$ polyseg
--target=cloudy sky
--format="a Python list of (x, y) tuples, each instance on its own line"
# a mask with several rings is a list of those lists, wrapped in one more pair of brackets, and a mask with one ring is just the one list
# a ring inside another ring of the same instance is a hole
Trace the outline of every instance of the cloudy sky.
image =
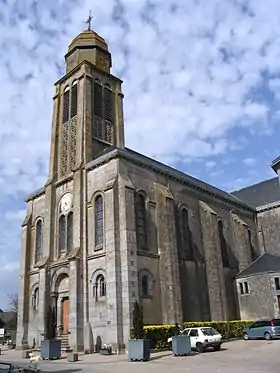
[(25, 214), (24, 197), (45, 182), (47, 174), (52, 108), (53, 83), (64, 74), (64, 54), (71, 39), (86, 27), (85, 20), (90, 8), (95, 18), (93, 24), (95, 30), (107, 40), (113, 59), (113, 73), (124, 80), (123, 89), (125, 95), (126, 145), (226, 190), (232, 190), (274, 176), (269, 166), (272, 159), (280, 155), (279, 145), (280, 61), (280, 0), (255, 1), (251, 0), (73, 0), (0, 0), (0, 103), (0, 191), (0, 261), (0, 308), (6, 306), (6, 294), (17, 289), (18, 263), (20, 244), (20, 226)]

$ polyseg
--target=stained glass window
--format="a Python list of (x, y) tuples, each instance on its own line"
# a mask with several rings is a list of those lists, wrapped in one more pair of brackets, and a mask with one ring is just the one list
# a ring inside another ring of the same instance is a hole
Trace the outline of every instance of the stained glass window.
[(35, 256), (35, 261), (36, 263), (40, 260), (42, 252), (43, 236), (43, 224), (41, 219), (39, 219), (36, 224), (36, 239)]
[(66, 219), (64, 215), (61, 215), (59, 219), (59, 251), (60, 253), (64, 253), (65, 252), (66, 244)]
[(229, 267), (229, 260), (228, 256), (226, 240), (224, 236), (223, 223), (220, 219), (218, 222), (218, 232), (220, 244), (220, 248), (221, 252), (222, 260), (223, 267)]
[(137, 240), (137, 245), (139, 250), (147, 250), (147, 238), (146, 219), (146, 215), (145, 200), (143, 195), (139, 193), (137, 193), (135, 199), (136, 224)]
[(103, 245), (103, 199), (101, 195), (100, 195), (96, 197), (95, 202), (95, 246), (98, 246)]
[(69, 92), (70, 92), (68, 88), (64, 93), (63, 96), (63, 106), (62, 123), (63, 123), (67, 122), (69, 119), (69, 99), (70, 97)]
[(184, 257), (188, 260), (194, 260), (193, 244), (192, 237), (192, 233), (190, 229), (189, 220), (189, 211), (185, 208), (183, 208), (181, 214), (182, 234), (183, 253)]
[(67, 217), (67, 252), (71, 252), (73, 248), (73, 212), (70, 212)]
[(78, 97), (77, 81), (76, 84), (73, 85), (71, 91), (71, 111), (70, 118), (72, 118), (77, 115), (77, 111)]

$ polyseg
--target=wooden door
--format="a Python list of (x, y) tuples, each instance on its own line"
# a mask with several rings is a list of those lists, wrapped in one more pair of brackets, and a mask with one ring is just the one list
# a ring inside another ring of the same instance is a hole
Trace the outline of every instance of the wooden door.
[(66, 334), (68, 333), (69, 327), (69, 299), (67, 298), (63, 300), (62, 305), (62, 317), (63, 333)]

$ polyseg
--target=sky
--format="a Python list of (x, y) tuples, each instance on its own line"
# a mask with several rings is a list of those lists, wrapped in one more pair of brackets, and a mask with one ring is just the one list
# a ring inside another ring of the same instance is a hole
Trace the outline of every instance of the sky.
[(86, 27), (85, 21), (91, 8), (94, 18), (92, 28), (107, 40), (113, 61), (112, 73), (123, 80), (126, 145), (136, 150), (225, 190), (231, 191), (275, 176), (270, 167), (271, 161), (280, 155), (278, 142), (280, 110), (280, 0), (257, 1), (253, 0), (98, 0), (0, 0), (0, 121), (0, 263), (0, 309), (7, 306), (7, 294), (17, 291), (21, 227), (26, 212), (24, 199), (29, 193), (45, 184), (47, 177), (49, 157), (52, 109), (53, 83), (65, 74), (64, 55), (71, 40)]

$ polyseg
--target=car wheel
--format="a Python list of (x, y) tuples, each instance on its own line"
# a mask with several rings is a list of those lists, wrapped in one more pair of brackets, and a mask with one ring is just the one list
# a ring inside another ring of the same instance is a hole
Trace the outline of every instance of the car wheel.
[(215, 346), (214, 347), (215, 352), (216, 351), (220, 351), (221, 347), (221, 345), (217, 345)]
[(204, 351), (204, 347), (202, 343), (197, 343), (196, 346), (196, 348), (199, 353), (203, 353)]
[(243, 339), (245, 340), (249, 340), (249, 337), (247, 333), (243, 333)]
[(267, 340), (270, 340), (271, 338), (271, 336), (269, 332), (267, 332), (264, 334), (264, 338)]
[(169, 342), (168, 345), (169, 350), (172, 350), (172, 342)]

